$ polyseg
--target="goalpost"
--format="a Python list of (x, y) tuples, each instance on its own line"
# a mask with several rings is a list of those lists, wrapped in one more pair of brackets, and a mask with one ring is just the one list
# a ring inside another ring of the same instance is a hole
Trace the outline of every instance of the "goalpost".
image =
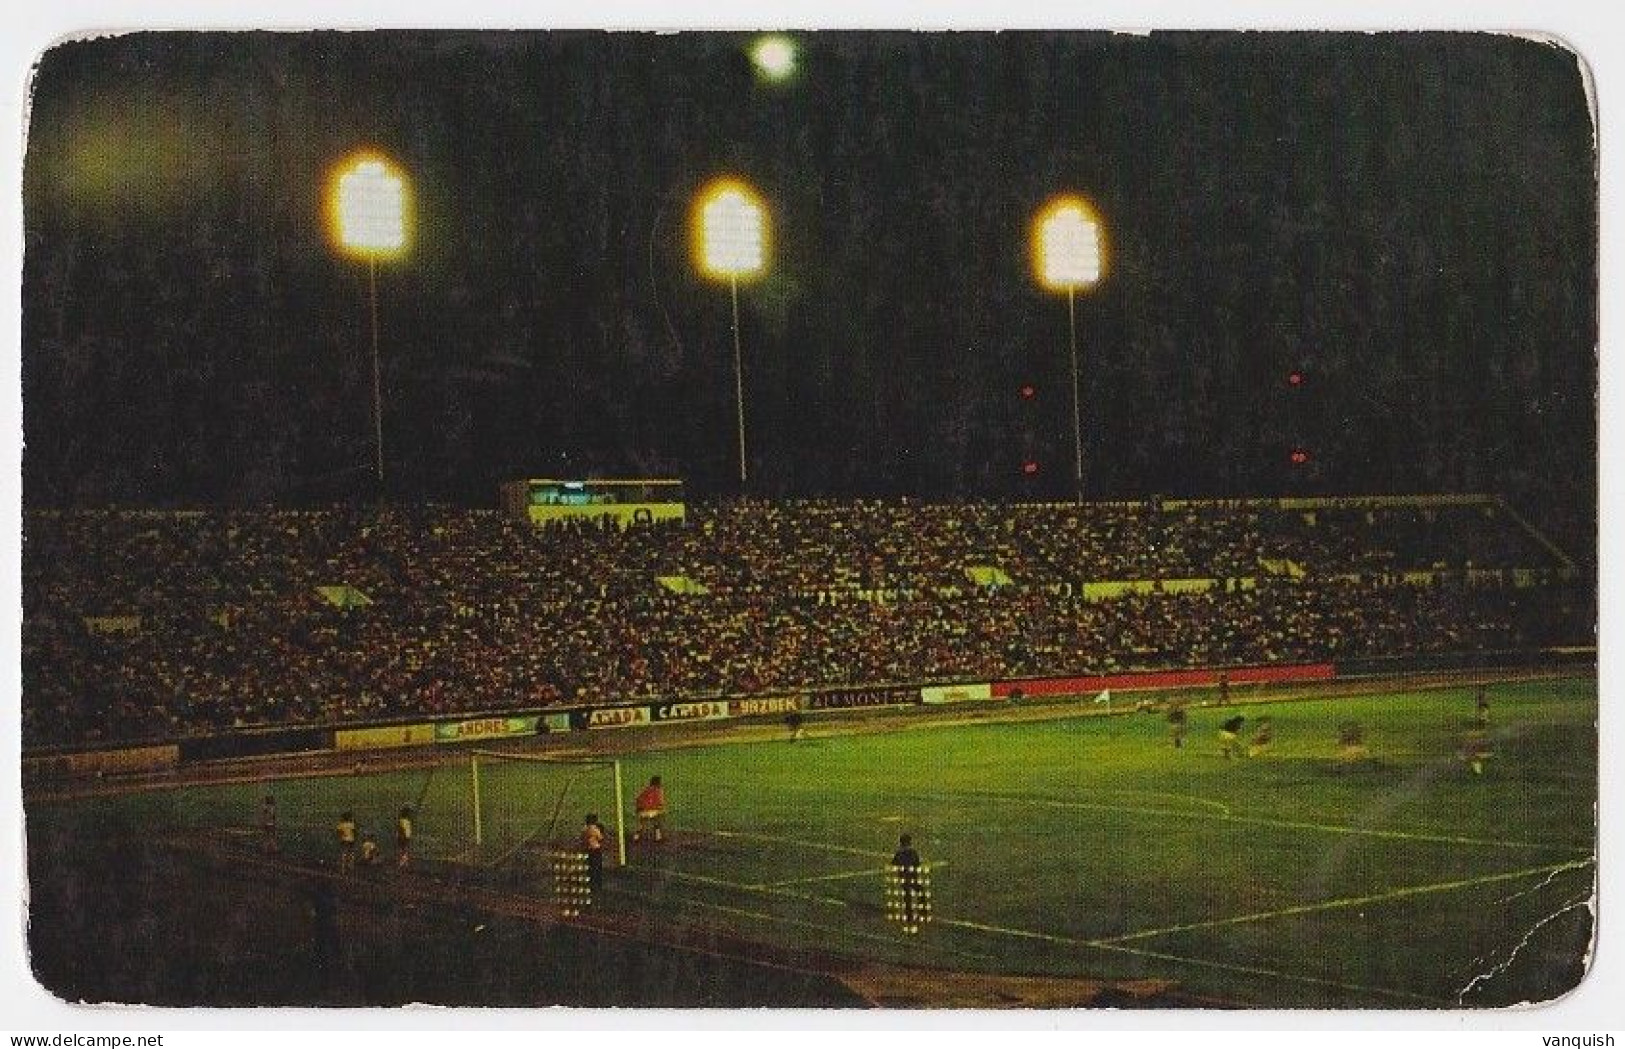
[(477, 851), (489, 846), (497, 851), (497, 864), (536, 844), (555, 845), (565, 836), (573, 842), (580, 813), (565, 807), (572, 800), (581, 812), (612, 813), (618, 865), (628, 864), (621, 763), (613, 759), (568, 758), (477, 749), (470, 753), (469, 799), (472, 815), (472, 839)]

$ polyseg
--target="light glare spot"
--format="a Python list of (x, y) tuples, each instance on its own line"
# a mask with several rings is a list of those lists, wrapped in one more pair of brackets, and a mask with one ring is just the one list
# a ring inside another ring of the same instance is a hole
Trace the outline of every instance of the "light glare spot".
[(752, 58), (762, 75), (768, 79), (777, 81), (786, 79), (793, 74), (796, 64), (796, 46), (789, 38), (781, 36), (769, 36), (758, 42), (753, 49)]

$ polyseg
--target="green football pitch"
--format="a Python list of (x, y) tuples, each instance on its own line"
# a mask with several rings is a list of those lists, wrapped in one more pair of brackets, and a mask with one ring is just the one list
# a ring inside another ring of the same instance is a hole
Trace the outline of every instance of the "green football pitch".
[[(1552, 1000), (1578, 983), (1591, 942), (1597, 788), (1596, 680), (1581, 678), (1494, 683), (1482, 774), (1460, 757), (1474, 717), (1473, 689), (1457, 687), (1191, 708), (1185, 745), (1175, 749), (1161, 711), (1099, 715), (1099, 705), (1078, 705), (1078, 716), (968, 723), (874, 721), (875, 732), (832, 732), (834, 718), (797, 743), (766, 727), (753, 741), (692, 739), (682, 747), (621, 752), (628, 824), (633, 793), (653, 774), (664, 778), (670, 803), (666, 842), (629, 845), (629, 866), (611, 865), (593, 920), (651, 942), (718, 937), (773, 958), (975, 976), (1168, 982), (1193, 1002), (1264, 1007), (1462, 1008)], [(419, 808), (417, 854), (410, 876), (386, 867), (350, 877), (440, 887), (462, 899), (517, 899), (552, 905), (550, 850), (573, 842), (585, 811), (613, 812), (612, 776), (605, 768), (481, 760), (482, 845), (477, 848), (467, 759), (421, 768), (185, 787), (29, 805), (31, 840), (42, 831), (203, 841), (257, 859), (257, 800), (274, 789), (281, 812), (281, 862), (294, 870), (332, 864), (337, 813), (350, 808), (390, 855), (394, 813), (404, 804)], [(909, 833), (931, 870), (933, 919), (918, 936), (905, 936), (884, 909), (885, 867), (901, 833)], [(1273, 722), (1273, 744), (1253, 757), (1220, 755), (1218, 723), (1237, 711), (1248, 716), (1243, 745), (1264, 716)], [(1337, 730), (1351, 719), (1362, 726), (1367, 757), (1344, 761)], [(443, 929), (422, 941), (454, 966), (458, 947)], [(456, 1000), (481, 1001), (479, 988), (462, 988)], [(603, 732), (610, 743), (640, 737)]]

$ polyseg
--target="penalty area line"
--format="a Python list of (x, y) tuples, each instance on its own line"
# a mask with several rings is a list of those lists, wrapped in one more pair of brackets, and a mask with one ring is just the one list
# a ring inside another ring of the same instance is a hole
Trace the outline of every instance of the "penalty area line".
[(750, 884), (685, 872), (666, 869), (658, 872), (661, 877), (745, 893), (755, 893), (842, 907), (850, 906), (849, 901), (836, 897), (830, 897), (798, 892), (768, 884)]
[[(692, 899), (683, 901), (685, 906), (693, 906), (760, 921), (767, 921), (847, 937), (891, 945), (910, 942), (894, 936), (887, 936), (839, 925), (833, 925), (764, 912), (749, 910), (712, 902)], [(952, 954), (982, 960), (993, 960), (993, 955), (937, 945), (937, 949)], [(640, 894), (626, 893), (646, 899), (653, 899)], [(742, 886), (748, 890), (752, 887)]]
[[(1090, 940), (994, 925), (962, 919), (937, 918), (934, 923), (941, 926), (1049, 943), (1061, 946), (1101, 950), (1219, 971), (1258, 976), (1402, 1000), (1436, 1004), (1444, 1000), (1406, 991), (1348, 983), (1322, 978), (1184, 956), (1103, 940)], [(849, 909), (852, 902), (840, 898), (804, 893), (772, 885), (753, 885), (702, 875), (663, 869), (659, 874), (671, 879), (735, 891), (792, 899)], [(701, 900), (687, 899), (684, 903), (745, 917), (789, 923), (810, 928), (851, 932), (811, 922), (745, 910)], [(949, 949), (951, 953), (980, 958), (989, 956), (959, 949)], [(888, 938), (865, 934), (858, 935), (891, 943)]]
[[(882, 867), (853, 871), (842, 872), (771, 882), (756, 883), (749, 887), (753, 889), (767, 889), (820, 882), (850, 879), (862, 877), (874, 877), (883, 876), (890, 872), (891, 867)], [(949, 867), (949, 862), (930, 863), (929, 868), (932, 872)]]
[(1143, 797), (1171, 799), (1191, 803), (1202, 807), (1206, 810), (1216, 811), (1226, 817), (1231, 817), (1233, 813), (1231, 807), (1221, 802), (1192, 795), (1169, 792), (1118, 789), (1116, 790), (1102, 790), (1097, 793), (1127, 797)]
[[(896, 938), (839, 925), (832, 925), (765, 912), (753, 911), (689, 897), (681, 905), (713, 910), (734, 916), (782, 924), (886, 944), (895, 944), (899, 942)], [(849, 911), (853, 903), (842, 899), (798, 893), (769, 887), (748, 885), (705, 876), (665, 870), (666, 875), (677, 880), (736, 890), (743, 894), (749, 893), (836, 906)], [(984, 961), (998, 960), (993, 955), (938, 943), (934, 950), (952, 955)], [(656, 903), (652, 895), (618, 886), (615, 893)], [(670, 901), (658, 901), (668, 906)]]
[(1444, 892), (1542, 875), (1548, 875), (1589, 866), (1592, 861), (1583, 860), (1451, 881), (1403, 887), (1379, 893), (1335, 899), (1213, 920), (1164, 927), (1095, 940), (1098, 945), (1114, 945), (1181, 932), (1270, 920), (1276, 918), (1334, 910), (1440, 892)]
[(1362, 985), (1299, 974), (1281, 972), (1260, 967), (1221, 962), (1132, 947), (1106, 941), (1089, 940), (999, 926), (959, 919), (937, 919), (937, 924), (1066, 946), (1115, 952), (1191, 966), (1357, 992), (1378, 996), (1437, 1004), (1442, 999), (1400, 990)]
[(689, 832), (723, 838), (731, 838), (792, 845), (804, 848), (872, 858), (888, 858), (890, 853), (880, 852), (823, 842), (750, 832), (718, 829), (720, 830), (695, 830)]

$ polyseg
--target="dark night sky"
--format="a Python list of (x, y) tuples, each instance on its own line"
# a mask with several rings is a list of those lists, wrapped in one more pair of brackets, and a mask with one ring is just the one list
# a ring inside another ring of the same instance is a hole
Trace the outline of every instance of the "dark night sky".
[(1027, 224), (1046, 196), (1069, 188), (1090, 197), (1110, 232), (1107, 278), (1078, 302), (1089, 491), (1097, 496), (1490, 490), (1595, 515), (1596, 209), (1592, 130), (1576, 59), (1548, 45), (1488, 35), (801, 33), (800, 76), (787, 86), (757, 82), (738, 34), (148, 34), (60, 46), (44, 57), (35, 85), (25, 172), (24, 497), (31, 506), (117, 502), (164, 505), (320, 501), (367, 490), (371, 448), (365, 268), (329, 249), (319, 220), (326, 170), (358, 145), (386, 149), (412, 176), (419, 229), (410, 256), (378, 272), (391, 496), (494, 503), (497, 481), (516, 476), (679, 475), (701, 494), (733, 490), (733, 381), (727, 288), (699, 280), (687, 256), (686, 217), (693, 191), (716, 173), (748, 178), (773, 211), (775, 250), (769, 277), (740, 291), (754, 485), (759, 493), (1051, 498), (1069, 493), (1072, 455), (1065, 299), (1036, 288), (1027, 265)]

